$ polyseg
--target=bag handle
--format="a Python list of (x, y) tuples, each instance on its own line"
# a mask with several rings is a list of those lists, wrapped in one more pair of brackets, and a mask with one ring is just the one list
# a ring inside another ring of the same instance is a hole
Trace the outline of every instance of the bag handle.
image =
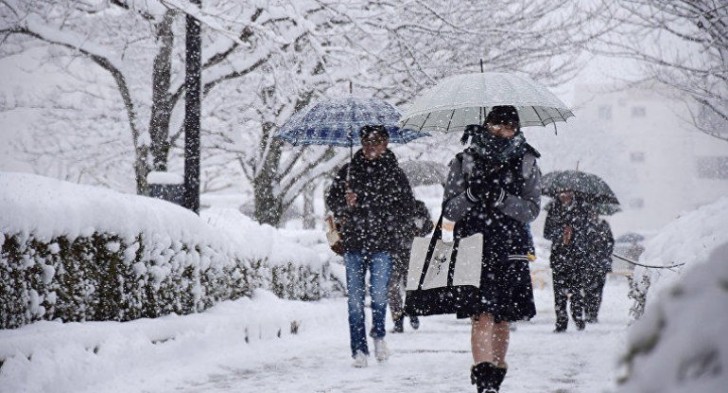
[(418, 290), (422, 290), (425, 278), (438, 240), (442, 239), (442, 229), (443, 215), (441, 214), (436, 225), (431, 239), (429, 244), (421, 274), (418, 284)]
[[(418, 285), (418, 290), (421, 290), (428, 270), (437, 244), (437, 241), (442, 239), (442, 231), (443, 215), (441, 214), (436, 225), (431, 239), (428, 248)], [(452, 265), (454, 261), (454, 256), (457, 251), (459, 239), (455, 238), (453, 246), (453, 255), (450, 261), (450, 265), (448, 268), (448, 286), (452, 286), (452, 281), (453, 269)]]

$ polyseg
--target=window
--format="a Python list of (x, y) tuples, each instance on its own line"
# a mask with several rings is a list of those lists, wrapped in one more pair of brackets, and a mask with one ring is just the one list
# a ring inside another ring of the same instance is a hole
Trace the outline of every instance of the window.
[(721, 179), (728, 180), (728, 156), (709, 156), (707, 157), (699, 157), (697, 161), (698, 175), (699, 178), (708, 179)]
[(645, 153), (643, 152), (631, 152), (630, 155), (630, 161), (633, 162), (644, 162), (645, 160)]
[(629, 201), (629, 207), (632, 208), (636, 209), (640, 209), (644, 207), (644, 202), (643, 198), (634, 198)]
[(598, 108), (598, 115), (599, 119), (604, 120), (611, 120), (612, 116), (612, 110), (611, 106), (607, 105), (603, 105)]
[(642, 106), (635, 106), (631, 108), (631, 117), (636, 118), (641, 117), (645, 117), (646, 115), (646, 108)]

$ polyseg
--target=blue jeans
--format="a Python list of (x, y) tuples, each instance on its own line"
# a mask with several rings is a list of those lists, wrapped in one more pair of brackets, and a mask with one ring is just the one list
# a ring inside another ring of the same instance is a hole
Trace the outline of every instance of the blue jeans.
[(364, 302), (365, 298), (365, 280), (366, 270), (370, 271), (370, 285), (369, 290), (371, 298), (372, 317), (373, 325), (370, 334), (374, 339), (385, 337), (385, 324), (386, 310), (388, 301), (387, 290), (391, 267), (391, 260), (389, 252), (376, 252), (370, 253), (362, 251), (349, 252), (344, 255), (346, 271), (348, 298), (348, 315), (352, 356), (356, 356), (357, 350), (369, 355), (365, 330)]

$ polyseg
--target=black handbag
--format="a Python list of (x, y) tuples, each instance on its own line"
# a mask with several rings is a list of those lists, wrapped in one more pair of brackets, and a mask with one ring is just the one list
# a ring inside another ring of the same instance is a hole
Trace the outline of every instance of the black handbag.
[(456, 313), (460, 310), (472, 310), (480, 300), (480, 278), (482, 266), (483, 235), (479, 233), (451, 242), (442, 241), (442, 217), (441, 215), (431, 237), (416, 237), (413, 242), (410, 254), (409, 268), (407, 278), (405, 306), (405, 314), (412, 316)]

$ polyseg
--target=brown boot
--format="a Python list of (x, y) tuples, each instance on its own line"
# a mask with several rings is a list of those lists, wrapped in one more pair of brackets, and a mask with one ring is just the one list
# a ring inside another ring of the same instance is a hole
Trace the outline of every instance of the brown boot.
[(476, 386), (478, 393), (497, 393), (504, 379), (507, 369), (505, 368), (500, 368), (488, 362), (483, 362), (471, 367), (471, 383)]

